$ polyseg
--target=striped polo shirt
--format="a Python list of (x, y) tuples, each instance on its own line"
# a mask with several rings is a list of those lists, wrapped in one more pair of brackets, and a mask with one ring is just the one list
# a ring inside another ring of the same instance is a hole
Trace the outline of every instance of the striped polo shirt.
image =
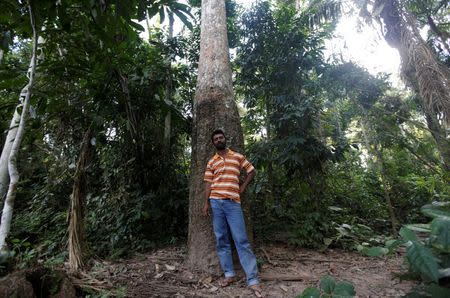
[(254, 170), (253, 165), (241, 154), (228, 149), (228, 151), (223, 157), (217, 153), (208, 161), (204, 177), (204, 181), (212, 183), (210, 197), (212, 199), (224, 199), (229, 198), (236, 202), (240, 202), (239, 183), (240, 170), (245, 168), (247, 174)]

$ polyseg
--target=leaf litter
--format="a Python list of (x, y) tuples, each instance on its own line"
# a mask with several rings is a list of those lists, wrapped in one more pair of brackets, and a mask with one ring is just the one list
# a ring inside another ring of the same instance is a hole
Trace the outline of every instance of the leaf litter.
[[(408, 270), (403, 258), (403, 252), (387, 257), (366, 257), (356, 252), (333, 249), (322, 251), (317, 251), (277, 244), (263, 246), (255, 250), (260, 266), (261, 285), (266, 297), (296, 297), (306, 288), (310, 286), (318, 286), (320, 278), (326, 275), (332, 276), (337, 280), (348, 281), (354, 285), (357, 297), (400, 297), (412, 290), (416, 283), (412, 281), (402, 280), (398, 277)], [(127, 297), (253, 297), (252, 291), (247, 288), (242, 270), (237, 270), (237, 282), (225, 288), (219, 287), (219, 281), (221, 277), (203, 273), (190, 271), (183, 263), (187, 251), (185, 247), (169, 247), (145, 254), (137, 254), (133, 258), (115, 261), (95, 262), (94, 266), (83, 275), (87, 286), (91, 288), (95, 280), (101, 290), (106, 291), (112, 296), (121, 296), (114, 290), (119, 288), (124, 289)], [(83, 287), (83, 281), (78, 279), (77, 286)]]

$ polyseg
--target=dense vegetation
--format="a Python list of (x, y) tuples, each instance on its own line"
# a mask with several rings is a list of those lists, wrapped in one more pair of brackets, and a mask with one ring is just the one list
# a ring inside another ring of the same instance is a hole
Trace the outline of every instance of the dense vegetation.
[[(190, 1), (189, 6), (172, 1), (84, 1), (31, 1), (41, 39), (35, 82), (32, 91), (30, 114), (19, 156), (20, 179), (8, 245), (14, 256), (8, 260), (18, 267), (31, 266), (41, 259), (49, 265), (59, 264), (67, 259), (68, 219), (79, 160), (86, 154), (85, 246), (86, 257), (112, 258), (165, 245), (185, 242), (187, 231), (190, 154), (190, 134), (199, 47), (199, 1)], [(339, 4), (315, 0), (297, 11), (293, 1), (258, 1), (247, 12), (229, 0), (229, 42), (235, 54), (233, 64), (236, 100), (240, 103), (247, 155), (259, 172), (246, 198), (250, 200), (256, 240), (274, 239), (305, 247), (322, 248), (331, 246), (354, 249), (362, 242), (378, 245), (390, 238), (395, 238), (402, 225), (429, 221), (419, 210), (425, 204), (448, 201), (450, 192), (448, 161), (439, 143), (449, 143), (445, 117), (439, 117), (446, 106), (432, 119), (417, 90), (399, 90), (391, 86), (386, 74), (374, 75), (352, 62), (324, 57), (324, 42), (331, 38), (340, 14)], [(31, 32), (26, 1), (7, 0), (0, 13), (0, 25), (2, 56), (0, 63), (0, 130), (7, 132), (20, 91), (27, 81), (26, 73), (31, 55)], [(441, 12), (449, 7), (444, 1), (405, 1), (405, 7), (417, 20), (417, 29), (424, 25), (428, 17), (434, 18), (439, 32), (431, 30), (426, 44), (447, 69), (450, 57), (444, 37), (448, 36), (448, 17)], [(175, 18), (177, 24), (188, 23), (181, 32), (172, 37), (164, 22), (165, 18)], [(144, 28), (136, 21), (159, 15), (159, 22), (147, 23), (148, 36), (143, 37)], [(2, 133), (0, 144), (5, 144), (6, 133)], [(2, 265), (3, 274), (10, 269)]]

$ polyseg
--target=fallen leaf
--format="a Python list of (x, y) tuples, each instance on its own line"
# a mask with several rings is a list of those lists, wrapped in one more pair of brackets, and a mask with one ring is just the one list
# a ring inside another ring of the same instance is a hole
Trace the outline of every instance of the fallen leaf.
[(174, 271), (176, 268), (176, 267), (171, 265), (165, 264), (166, 269), (170, 271)]
[(210, 284), (212, 281), (212, 276), (209, 276), (205, 278), (200, 281), (205, 284)]
[(286, 286), (282, 285), (280, 285), (280, 287), (284, 292), (288, 292), (288, 288)]

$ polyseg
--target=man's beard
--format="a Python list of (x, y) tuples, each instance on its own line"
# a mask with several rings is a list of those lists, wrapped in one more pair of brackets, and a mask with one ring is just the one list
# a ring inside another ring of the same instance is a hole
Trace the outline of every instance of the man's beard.
[(214, 145), (217, 150), (224, 150), (226, 147), (226, 142), (220, 142), (216, 144), (214, 144)]

